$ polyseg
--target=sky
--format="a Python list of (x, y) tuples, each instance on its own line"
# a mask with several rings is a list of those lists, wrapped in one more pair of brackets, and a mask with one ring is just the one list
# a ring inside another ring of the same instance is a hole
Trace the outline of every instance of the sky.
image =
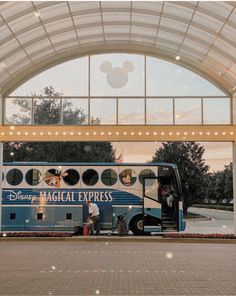
[[(116, 142), (112, 144), (116, 151), (118, 156), (123, 153), (123, 161), (126, 162), (132, 162), (130, 163), (137, 162), (143, 162), (150, 161), (156, 150), (162, 146), (161, 142), (128, 142), (130, 143), (124, 142)], [(232, 160), (232, 143), (228, 142), (197, 142), (205, 148), (205, 152), (202, 159), (205, 159), (205, 164), (210, 166), (209, 171), (212, 172), (224, 169), (224, 166), (229, 164)]]
[[(215, 86), (198, 75), (178, 65), (155, 58), (146, 56), (146, 74), (143, 55), (122, 54), (116, 53), (113, 54), (104, 54), (92, 55), (90, 59), (91, 68), (88, 72), (88, 57), (83, 57), (60, 64), (37, 75), (23, 84), (10, 95), (23, 96), (35, 93), (40, 94), (40, 90), (47, 86), (53, 86), (56, 91), (61, 93), (65, 96), (88, 96), (88, 86), (90, 86), (90, 96), (100, 96), (100, 100), (91, 100), (91, 111), (95, 117), (101, 118), (101, 123), (106, 124), (115, 123), (115, 98), (120, 96), (124, 98), (119, 101), (119, 119), (121, 124), (143, 124), (143, 115), (144, 111), (142, 99), (135, 104), (133, 99), (128, 99), (124, 96), (144, 96), (146, 91), (146, 96), (171, 96), (169, 98), (151, 101), (147, 107), (147, 122), (151, 124), (172, 124), (173, 112), (172, 96), (221, 96), (226, 95)], [(125, 162), (143, 162), (150, 161), (156, 150), (160, 147), (161, 143), (148, 142), (144, 143), (123, 142), (119, 143), (112, 143), (118, 155), (123, 152)], [(213, 143), (201, 143), (205, 149), (204, 158), (211, 171), (221, 170), (232, 161), (232, 143)], [(201, 104), (200, 99), (182, 100), (178, 98), (175, 102), (176, 122), (182, 124), (200, 124), (201, 116), (200, 108)], [(204, 120), (210, 124), (217, 120), (222, 120), (216, 123), (229, 123), (230, 117), (230, 106), (225, 98), (212, 100), (208, 99), (204, 100)], [(14, 109), (9, 103), (9, 117), (14, 113)], [(106, 105), (105, 96), (113, 96)], [(88, 77), (90, 71), (90, 84)], [(156, 110), (158, 105), (160, 111)]]

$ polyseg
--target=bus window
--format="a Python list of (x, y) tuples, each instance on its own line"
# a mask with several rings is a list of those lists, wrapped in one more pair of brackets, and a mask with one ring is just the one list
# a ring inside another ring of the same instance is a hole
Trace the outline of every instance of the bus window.
[(115, 170), (111, 169), (107, 169), (103, 171), (101, 175), (101, 179), (104, 185), (108, 186), (112, 186), (116, 184), (118, 179), (118, 176)]
[(19, 185), (22, 182), (23, 178), (23, 173), (18, 169), (12, 169), (9, 171), (8, 172), (6, 176), (6, 179), (9, 184), (13, 186)]
[(66, 176), (66, 171), (65, 173), (61, 173), (63, 172), (56, 169), (49, 169), (45, 174), (45, 176), (43, 178), (47, 185), (52, 186), (59, 188), (62, 177)]
[(32, 186), (35, 186), (39, 184), (40, 182), (40, 178), (42, 174), (41, 173), (38, 169), (32, 169), (28, 170), (25, 176), (25, 179), (27, 183), (28, 184)]
[(95, 185), (98, 181), (99, 177), (98, 172), (93, 169), (88, 169), (85, 171), (84, 172), (82, 176), (82, 179), (85, 185), (91, 186)]
[(137, 179), (136, 174), (132, 169), (125, 169), (120, 173), (119, 178), (121, 183), (126, 186), (130, 186), (134, 184), (135, 183)]
[(64, 183), (70, 186), (74, 186), (75, 185), (79, 182), (80, 178), (80, 176), (78, 172), (74, 169), (69, 169), (65, 171), (65, 176), (63, 176), (63, 179)]
[[(139, 181), (142, 185), (143, 183), (144, 178), (150, 178), (155, 177), (155, 173), (151, 170), (149, 169), (145, 169), (141, 171), (139, 175)], [(155, 179), (151, 179), (148, 181), (152, 184), (149, 185), (152, 185), (154, 183)]]

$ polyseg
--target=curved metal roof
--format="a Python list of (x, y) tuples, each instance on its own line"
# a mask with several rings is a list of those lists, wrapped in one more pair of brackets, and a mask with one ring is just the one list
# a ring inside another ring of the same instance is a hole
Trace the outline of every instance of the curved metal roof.
[[(144, 53), (163, 58), (180, 64), (200, 74), (213, 82), (227, 93), (235, 93), (236, 86), (236, 2), (148, 2), (92, 1), (50, 2), (38, 1), (34, 2), (20, 1), (18, 2), (0, 2), (0, 85), (3, 95), (6, 95), (24, 81), (45, 69), (67, 60), (90, 53), (112, 51), (118, 51)], [(176, 61), (175, 56), (180, 56), (180, 60)]]

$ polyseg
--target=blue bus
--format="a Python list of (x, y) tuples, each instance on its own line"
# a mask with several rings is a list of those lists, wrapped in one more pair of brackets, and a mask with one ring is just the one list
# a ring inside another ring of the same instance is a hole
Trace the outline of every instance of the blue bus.
[[(153, 232), (181, 231), (185, 229), (185, 222), (183, 218), (181, 187), (178, 171), (175, 164), (163, 163), (147, 163), (143, 164), (117, 163), (5, 163), (3, 167), (1, 208), (2, 214), (2, 231), (73, 231), (74, 227), (85, 223), (88, 216), (88, 210), (85, 203), (89, 200), (96, 203), (100, 209), (101, 223), (101, 229), (114, 230), (118, 215), (124, 215), (130, 230), (136, 235)], [(172, 199), (171, 208), (167, 203), (167, 199), (171, 195)]]

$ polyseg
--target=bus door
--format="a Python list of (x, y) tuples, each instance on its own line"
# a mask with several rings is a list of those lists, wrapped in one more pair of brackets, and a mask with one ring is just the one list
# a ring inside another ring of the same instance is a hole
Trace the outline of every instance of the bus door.
[(156, 177), (147, 177), (149, 178), (144, 178), (143, 185), (143, 231), (146, 233), (155, 232), (159, 232), (162, 230), (161, 221), (161, 205), (159, 193), (159, 179)]

